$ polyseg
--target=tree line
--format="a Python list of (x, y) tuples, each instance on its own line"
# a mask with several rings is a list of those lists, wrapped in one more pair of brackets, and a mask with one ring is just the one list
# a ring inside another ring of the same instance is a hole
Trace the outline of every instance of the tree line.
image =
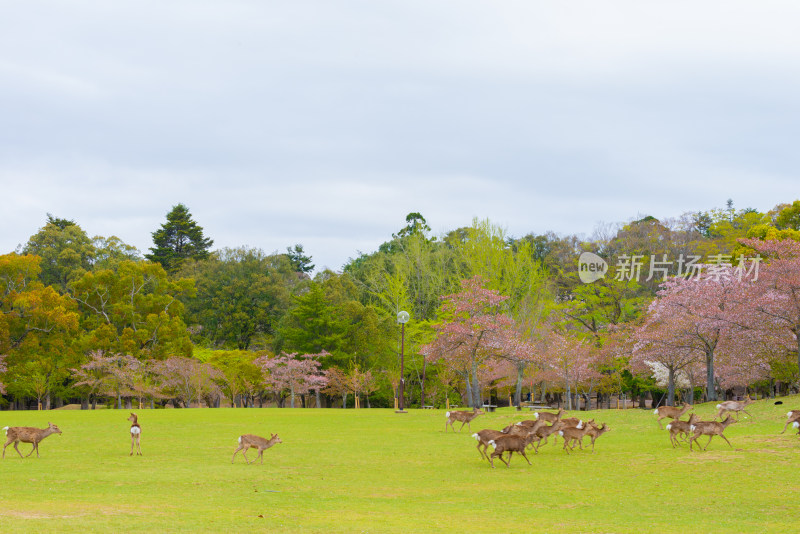
[[(408, 214), (405, 225), (374, 252), (357, 254), (338, 271), (317, 271), (301, 243), (270, 254), (251, 247), (212, 249), (213, 243), (183, 204), (176, 205), (153, 235), (153, 246), (146, 255), (115, 237), (89, 237), (77, 222), (48, 215), (45, 224), (17, 250), (0, 256), (0, 401), (6, 407), (52, 407), (67, 403), (125, 405), (137, 402), (152, 405), (261, 406), (270, 403), (286, 406), (392, 406), (402, 377), (408, 406), (461, 403), (473, 406), (510, 396), (517, 405), (527, 397), (577, 407), (623, 394), (641, 401), (648, 395), (673, 403), (676, 393), (713, 399), (741, 388), (770, 395), (797, 386), (800, 326), (792, 295), (800, 280), (800, 200), (765, 212), (735, 209), (731, 200), (725, 207), (663, 220), (646, 216), (623, 224), (599, 226), (591, 237), (547, 233), (513, 237), (491, 221), (474, 219), (470, 225), (434, 237), (421, 213)], [(588, 283), (580, 276), (585, 251), (605, 261), (607, 272)], [(396, 316), (402, 309), (412, 315), (403, 332), (404, 377), (400, 376), (401, 341)]]

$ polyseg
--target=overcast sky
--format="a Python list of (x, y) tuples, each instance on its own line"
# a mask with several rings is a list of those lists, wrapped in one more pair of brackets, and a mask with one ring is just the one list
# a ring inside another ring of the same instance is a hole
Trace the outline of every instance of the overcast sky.
[(599, 222), (622, 222), (644, 214), (663, 218), (723, 206), (730, 197), (738, 208), (765, 209), (800, 198), (798, 127), (800, 120), (800, 1), (610, 1), (330, 0), (12, 1), (0, 0), (0, 253), (11, 252), (44, 225), (47, 213), (76, 221), (89, 235), (116, 236), (146, 253), (171, 207), (183, 202), (217, 248), (247, 245), (272, 253), (301, 242), (316, 264), (338, 270), (350, 258), (373, 250), (404, 226), (408, 212), (421, 212), (437, 235), (486, 217), (514, 236), (550, 231), (590, 235)]

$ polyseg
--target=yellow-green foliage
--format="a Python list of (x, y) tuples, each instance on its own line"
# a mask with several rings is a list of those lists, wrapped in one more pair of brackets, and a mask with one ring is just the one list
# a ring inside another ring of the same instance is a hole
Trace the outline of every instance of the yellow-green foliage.
[[(800, 407), (800, 399), (794, 396), (777, 407), (768, 399), (747, 408), (753, 416), (729, 427), (725, 433), (735, 448), (716, 437), (705, 452), (689, 452), (687, 445), (673, 450), (665, 430), (660, 430), (651, 410), (575, 412), (568, 415), (593, 417), (612, 429), (598, 440), (594, 455), (589, 449), (569, 455), (551, 442), (531, 457), (532, 467), (515, 455), (509, 469), (499, 463), (494, 471), (480, 456), (466, 426), (461, 433), (444, 432), (444, 411), (428, 410), (397, 414), (390, 410), (237, 409), (137, 410), (142, 428), (142, 457), (129, 457), (128, 410), (25, 412), (0, 412), (0, 425), (45, 427), (48, 420), (57, 424), (64, 433), (48, 437), (40, 446), (41, 457), (21, 460), (10, 445), (0, 465), (4, 489), (0, 510), (4, 529), (10, 532), (420, 532), (796, 532), (800, 440), (791, 429), (781, 436), (787, 410)], [(231, 465), (239, 434), (279, 435), (284, 442), (264, 452), (264, 465), (246, 465), (240, 454)], [(503, 409), (472, 421), (472, 432), (532, 417), (532, 413)], [(710, 404), (697, 407), (697, 413), (707, 420), (717, 410)], [(31, 446), (19, 445), (26, 454)]]

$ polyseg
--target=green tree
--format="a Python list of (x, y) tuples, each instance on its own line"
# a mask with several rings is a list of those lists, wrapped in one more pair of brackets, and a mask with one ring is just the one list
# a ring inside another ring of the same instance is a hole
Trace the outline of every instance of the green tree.
[(208, 258), (213, 241), (204, 237), (202, 228), (193, 220), (187, 206), (178, 203), (167, 215), (167, 222), (158, 230), (152, 233), (153, 241), (155, 246), (150, 248), (152, 254), (144, 255), (148, 259), (162, 265), (167, 272), (174, 273), (179, 269), (184, 261), (188, 259), (201, 260)]
[(207, 260), (190, 264), (180, 273), (192, 277), (196, 280), (197, 295), (185, 298), (187, 324), (202, 326), (199, 336), (205, 343), (218, 348), (236, 348), (244, 350), (257, 346), (262, 348), (273, 344), (279, 322), (290, 305), (290, 297), (296, 286), (302, 283), (286, 256), (282, 254), (266, 255), (260, 250), (244, 248), (230, 249), (225, 248)]
[(95, 256), (95, 249), (91, 240), (82, 228), (72, 221), (55, 218), (48, 213), (48, 221), (36, 234), (32, 236), (22, 250), (23, 254), (32, 254), (41, 257), (41, 267), (40, 278), (44, 285), (53, 285), (61, 292), (65, 292), (69, 282), (91, 269)]
[(306, 255), (302, 244), (297, 244), (292, 248), (287, 246), (287, 256), (291, 265), (296, 272), (309, 273), (315, 268), (311, 257)]

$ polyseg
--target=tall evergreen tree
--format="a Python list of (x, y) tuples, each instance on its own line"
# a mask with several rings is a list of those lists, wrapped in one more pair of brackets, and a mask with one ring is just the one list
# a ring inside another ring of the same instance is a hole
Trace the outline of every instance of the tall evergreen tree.
[(167, 222), (158, 230), (152, 233), (154, 246), (150, 248), (152, 254), (144, 255), (147, 259), (161, 264), (167, 272), (175, 273), (186, 259), (202, 260), (209, 257), (209, 248), (213, 245), (213, 240), (204, 237), (202, 228), (192, 218), (187, 207), (182, 204), (177, 204), (167, 215)]

